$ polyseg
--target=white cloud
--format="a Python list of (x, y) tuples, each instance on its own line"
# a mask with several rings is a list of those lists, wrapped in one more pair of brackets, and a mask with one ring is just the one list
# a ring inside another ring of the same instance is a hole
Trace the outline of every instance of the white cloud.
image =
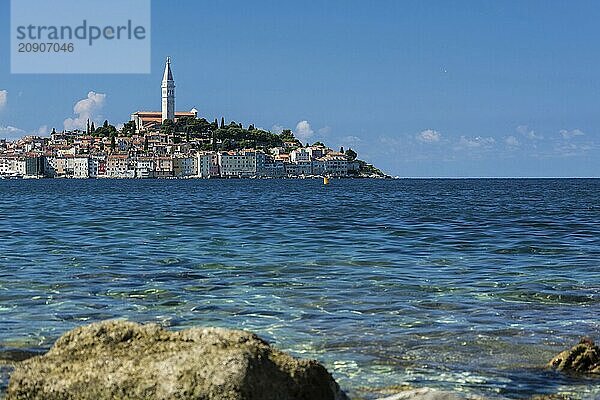
[(8, 94), (7, 90), (0, 90), (0, 110), (1, 110), (6, 106), (8, 99)]
[(435, 130), (429, 129), (421, 132), (416, 136), (418, 140), (422, 142), (429, 143), (439, 142), (441, 138), (441, 134)]
[(507, 145), (510, 147), (517, 147), (521, 144), (520, 143), (516, 137), (511, 135), (512, 136), (508, 136), (505, 140), (506, 145)]
[(537, 133), (532, 129), (531, 129), (526, 125), (521, 125), (516, 128), (517, 133), (521, 134), (523, 136), (531, 140), (539, 140), (544, 139), (542, 135)]
[(490, 137), (483, 137), (479, 136), (471, 138), (464, 136), (460, 136), (459, 147), (464, 148), (488, 148), (493, 146), (496, 142), (494, 138)]
[(330, 133), (331, 133), (331, 127), (327, 126), (326, 126), (319, 129), (318, 128), (318, 133), (321, 135), (326, 135)]
[(25, 131), (19, 128), (18, 128), (11, 126), (0, 126), (0, 132), (7, 133), (15, 133), (17, 132), (24, 133)]
[(13, 126), (0, 126), (0, 138), (12, 140), (13, 139), (17, 139), (25, 135), (25, 131), (19, 128), (17, 128)]
[(271, 131), (272, 133), (277, 134), (281, 134), (284, 129), (284, 127), (276, 124), (272, 126)]
[(85, 99), (83, 99), (77, 102), (74, 107), (74, 112), (78, 116), (75, 118), (67, 118), (64, 122), (64, 127), (66, 130), (85, 129), (87, 125), (87, 120), (93, 121), (99, 111), (103, 108), (107, 94), (103, 94), (90, 91)]
[(404, 142), (401, 138), (384, 136), (380, 136), (382, 137), (379, 137), (379, 142), (384, 145), (382, 149), (388, 150), (396, 147), (400, 147), (404, 148), (406, 144)]
[(358, 144), (362, 142), (362, 139), (356, 136), (350, 135), (349, 136), (345, 136), (342, 140), (346, 145), (354, 145)]
[(585, 135), (585, 133), (578, 129), (573, 129), (575, 130), (560, 130), (559, 133), (564, 139), (569, 139), (577, 136), (581, 136)]
[(44, 126), (40, 126), (35, 133), (36, 135), (40, 136), (44, 136), (48, 134), (49, 133), (49, 129), (47, 125), (42, 125)]
[(45, 136), (49, 133), (49, 129), (47, 125), (40, 126), (37, 130), (27, 131), (10, 125), (8, 126), (0, 126), (0, 138), (11, 140), (16, 140), (28, 135), (41, 136)]
[(311, 127), (308, 121), (304, 120), (299, 122), (298, 123), (295, 130), (295, 135), (297, 138), (301, 140), (305, 140), (313, 136), (314, 132)]
[(579, 156), (583, 155), (587, 153), (594, 148), (591, 144), (586, 144), (578, 145), (574, 143), (564, 141), (566, 142), (557, 143), (554, 148), (556, 155), (563, 157)]

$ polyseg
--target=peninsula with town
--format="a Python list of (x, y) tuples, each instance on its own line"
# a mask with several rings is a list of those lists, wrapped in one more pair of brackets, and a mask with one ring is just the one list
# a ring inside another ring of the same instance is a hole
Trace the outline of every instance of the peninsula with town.
[(374, 166), (358, 159), (356, 151), (349, 149), (333, 150), (321, 142), (302, 144), (289, 129), (275, 134), (252, 126), (234, 122), (226, 123), (224, 118), (211, 120), (199, 117), (196, 109), (186, 112), (175, 112), (175, 85), (170, 58), (167, 58), (162, 81), (162, 111), (139, 111), (132, 114), (131, 119), (118, 129), (106, 120), (100, 127), (88, 119), (86, 129), (57, 132), (54, 128), (49, 137), (27, 136), (15, 141), (0, 140), (0, 178), (75, 178), (79, 179), (98, 178), (309, 178), (313, 177), (366, 178), (386, 178), (385, 174)]

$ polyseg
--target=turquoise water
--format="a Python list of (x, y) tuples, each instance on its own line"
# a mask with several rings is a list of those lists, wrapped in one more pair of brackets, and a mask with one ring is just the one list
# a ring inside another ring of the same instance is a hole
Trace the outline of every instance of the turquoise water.
[[(600, 339), (600, 180), (335, 180), (328, 187), (316, 180), (182, 180), (112, 181), (42, 180), (38, 181), (0, 181), (0, 350), (19, 348), (46, 350), (58, 336), (75, 326), (112, 317), (157, 322), (178, 330), (195, 324), (252, 329), (283, 350), (322, 361), (348, 392), (368, 398), (374, 396), (371, 389), (393, 385), (432, 386), (495, 398), (522, 398), (541, 393), (571, 393), (577, 398), (600, 397), (600, 379), (562, 376), (540, 368), (555, 354), (586, 335)], [(6, 386), (8, 369), (3, 370), (0, 386)]]

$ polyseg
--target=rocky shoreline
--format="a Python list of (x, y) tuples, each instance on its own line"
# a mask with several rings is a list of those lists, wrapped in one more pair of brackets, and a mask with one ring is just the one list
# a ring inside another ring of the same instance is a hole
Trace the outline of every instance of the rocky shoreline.
[[(135, 399), (312, 400), (350, 400), (324, 366), (313, 360), (300, 360), (276, 349), (254, 334), (244, 331), (215, 328), (193, 328), (181, 331), (169, 331), (155, 324), (143, 325), (127, 321), (111, 320), (79, 327), (63, 335), (46, 354), (17, 350), (5, 353), (0, 365), (9, 366), (13, 369), (6, 394), (6, 400), (61, 399)], [(588, 339), (583, 339), (579, 344), (559, 354), (548, 363), (547, 368), (566, 373), (600, 375), (600, 348)], [(458, 400), (466, 398), (456, 393), (444, 392), (429, 388), (398, 387), (392, 395), (388, 391), (381, 400)], [(567, 399), (561, 396), (538, 397), (533, 399)]]

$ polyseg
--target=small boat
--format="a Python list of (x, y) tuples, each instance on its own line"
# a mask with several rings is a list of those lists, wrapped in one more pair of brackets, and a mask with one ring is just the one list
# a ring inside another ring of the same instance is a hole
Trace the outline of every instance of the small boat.
[(326, 176), (324, 176), (323, 179), (323, 183), (324, 185), (328, 185), (330, 183), (330, 179)]

